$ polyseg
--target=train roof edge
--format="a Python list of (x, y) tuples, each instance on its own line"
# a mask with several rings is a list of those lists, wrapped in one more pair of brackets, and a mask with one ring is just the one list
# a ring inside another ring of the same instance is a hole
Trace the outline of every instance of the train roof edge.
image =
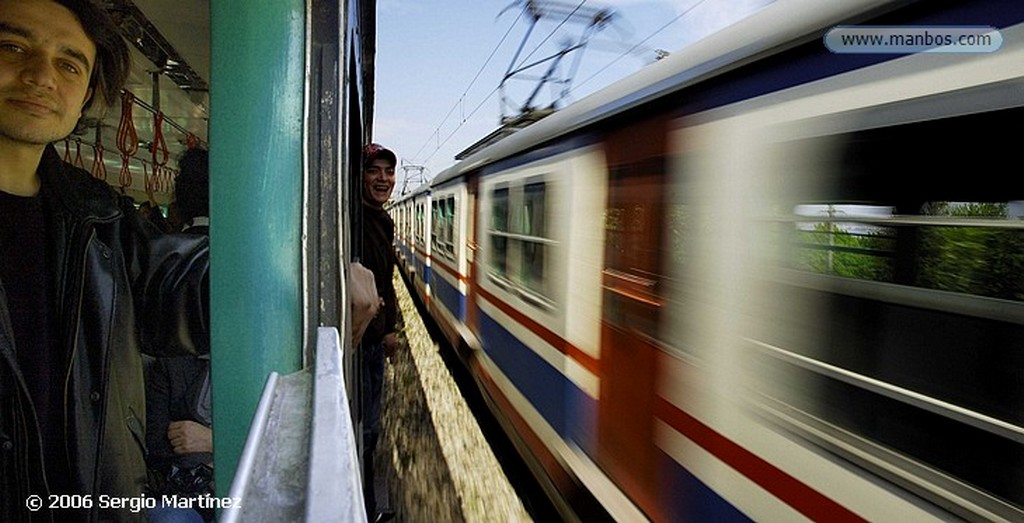
[(704, 38), (663, 59), (572, 104), (550, 116), (479, 151), (439, 173), (429, 184), (435, 186), (557, 137), (599, 122), (745, 64), (759, 57), (819, 36), (828, 27), (874, 11), (885, 6), (898, 7), (912, 2), (887, 0), (855, 0), (823, 4), (815, 0), (786, 0), (769, 4), (754, 14)]

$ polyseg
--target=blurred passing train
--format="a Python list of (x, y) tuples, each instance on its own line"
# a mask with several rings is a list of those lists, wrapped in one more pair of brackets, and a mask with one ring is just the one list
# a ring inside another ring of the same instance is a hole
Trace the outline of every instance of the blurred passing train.
[[(1024, 191), (1016, 180), (1024, 126), (1024, 3), (995, 1), (892, 2), (872, 0), (822, 2), (783, 1), (468, 157), (392, 205), (400, 267), (469, 366), (495, 413), (567, 518), (674, 521), (769, 520), (1024, 520)], [(847, 54), (830, 52), (822, 38), (837, 24), (864, 27), (985, 26), (1002, 38), (1001, 48), (991, 53)]]

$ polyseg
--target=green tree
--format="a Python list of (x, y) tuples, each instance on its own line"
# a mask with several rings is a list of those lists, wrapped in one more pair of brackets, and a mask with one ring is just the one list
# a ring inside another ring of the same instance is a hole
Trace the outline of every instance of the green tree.
[(838, 224), (834, 222), (815, 223), (810, 230), (801, 230), (798, 234), (802, 248), (799, 252), (797, 262), (799, 267), (810, 271), (872, 281), (891, 281), (893, 277), (893, 266), (891, 256), (893, 249), (892, 229), (888, 228), (854, 224)]
[[(979, 226), (923, 226), (920, 234), (918, 278), (916, 284), (923, 287), (1019, 301), (1024, 299), (1024, 233), (1014, 230), (986, 228)], [(992, 203), (960, 203), (940, 202), (928, 205), (924, 210), (927, 215), (973, 218), (1007, 219), (1008, 208), (1006, 204)]]

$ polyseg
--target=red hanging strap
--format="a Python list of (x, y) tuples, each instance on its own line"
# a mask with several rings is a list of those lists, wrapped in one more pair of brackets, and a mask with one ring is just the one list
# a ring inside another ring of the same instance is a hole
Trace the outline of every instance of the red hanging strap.
[(74, 160), (73, 165), (74, 165), (84, 170), (85, 168), (84, 161), (81, 155), (81, 140), (76, 137), (75, 140), (75, 145), (76, 151)]
[(154, 116), (154, 136), (151, 149), (154, 165), (164, 166), (168, 163), (169, 157), (169, 151), (164, 137), (163, 128), (164, 114), (158, 110)]
[(168, 193), (173, 193), (173, 181), (177, 176), (179, 172), (175, 170), (168, 168), (164, 168), (164, 179), (163, 184), (164, 190)]
[(95, 178), (106, 181), (107, 177), (107, 172), (104, 161), (103, 154), (104, 150), (103, 145), (98, 143), (93, 145), (94, 151), (94, 156), (92, 169), (92, 173)]
[(132, 178), (130, 168), (130, 158), (137, 152), (138, 146), (138, 139), (132, 116), (135, 95), (126, 90), (122, 92), (122, 98), (121, 117), (117, 133), (117, 145), (122, 157), (122, 165), (119, 177), (119, 183), (122, 189), (132, 184)]
[(65, 150), (63, 160), (67, 163), (72, 163), (72, 159), (70, 151), (71, 145), (70, 135), (64, 139)]
[(163, 131), (164, 114), (158, 110), (154, 115), (154, 135), (151, 150), (153, 164), (152, 181), (152, 189), (159, 192), (162, 188), (162, 183), (163, 173), (167, 168), (165, 167), (169, 159), (169, 153)]

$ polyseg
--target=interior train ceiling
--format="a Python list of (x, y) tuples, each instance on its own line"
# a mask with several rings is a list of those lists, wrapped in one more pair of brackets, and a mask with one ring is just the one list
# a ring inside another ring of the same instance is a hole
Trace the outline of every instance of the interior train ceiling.
[(210, 76), (209, 41), (210, 26), (209, 19), (209, 0), (133, 0), (134, 4), (157, 29), (171, 46), (177, 51), (202, 79), (208, 82)]
[[(126, 39), (132, 43), (132, 69), (126, 88), (142, 102), (163, 112), (166, 119), (206, 142), (207, 137), (209, 97), (208, 88), (210, 66), (209, 51), (209, 0), (93, 0), (108, 11)], [(152, 113), (136, 106), (132, 112), (140, 142), (152, 142), (154, 126)], [(169, 123), (163, 131), (173, 159), (185, 148), (186, 134)], [(110, 127), (115, 134), (120, 118), (120, 107), (111, 107), (104, 118), (104, 135)], [(158, 83), (154, 84), (155, 71), (163, 71), (158, 76)], [(113, 141), (104, 136), (103, 144)]]

